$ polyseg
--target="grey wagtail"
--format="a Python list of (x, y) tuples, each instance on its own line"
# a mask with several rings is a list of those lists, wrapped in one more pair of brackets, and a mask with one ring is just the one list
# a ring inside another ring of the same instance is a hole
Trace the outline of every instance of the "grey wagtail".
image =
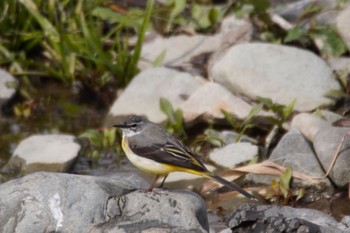
[[(247, 197), (252, 199), (256, 199), (253, 195), (240, 188), (235, 184), (230, 182), (219, 176), (215, 175), (206, 168), (197, 154), (196, 154), (180, 141), (173, 136), (166, 132), (166, 130), (154, 123), (149, 121), (142, 117), (133, 115), (126, 118), (126, 120), (121, 124), (115, 125), (113, 126), (122, 129), (122, 147), (126, 155), (133, 165), (135, 165), (139, 169), (157, 176), (155, 180), (156, 181), (159, 176), (165, 176), (161, 185), (162, 186), (169, 173), (177, 171), (190, 173), (215, 180), (235, 191), (237, 191)], [(153, 189), (154, 182), (150, 189)]]

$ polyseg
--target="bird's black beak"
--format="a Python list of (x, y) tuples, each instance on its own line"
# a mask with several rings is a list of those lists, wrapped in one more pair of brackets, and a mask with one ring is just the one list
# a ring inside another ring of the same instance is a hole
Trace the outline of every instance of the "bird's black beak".
[(122, 124), (115, 124), (117, 125), (113, 125), (113, 127), (120, 128), (128, 128), (128, 125)]

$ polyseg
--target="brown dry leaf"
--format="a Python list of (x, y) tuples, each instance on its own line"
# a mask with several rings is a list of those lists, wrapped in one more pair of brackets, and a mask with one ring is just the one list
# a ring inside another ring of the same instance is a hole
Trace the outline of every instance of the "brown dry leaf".
[[(247, 173), (267, 175), (281, 176), (286, 168), (286, 167), (277, 164), (269, 161), (264, 161), (264, 162), (253, 164), (248, 165), (232, 169), (224, 172), (219, 175), (226, 179), (230, 181), (235, 180), (244, 174)], [(293, 178), (302, 180), (311, 184), (318, 184), (323, 177), (318, 177), (307, 175), (308, 174), (293, 171)], [(203, 185), (200, 191), (201, 194), (207, 193), (216, 189), (222, 187), (222, 185), (212, 180), (207, 180)]]

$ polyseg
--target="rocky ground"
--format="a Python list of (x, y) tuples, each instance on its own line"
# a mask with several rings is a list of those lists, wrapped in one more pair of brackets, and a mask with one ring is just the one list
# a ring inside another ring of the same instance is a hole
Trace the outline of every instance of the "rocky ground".
[[(169, 100), (174, 108), (182, 110), (185, 126), (191, 126), (200, 123), (219, 125), (225, 120), (224, 110), (242, 122), (250, 117), (251, 112), (259, 106), (258, 98), (269, 98), (274, 103), (287, 106), (295, 101), (292, 117), (279, 125), (285, 132), (267, 156), (263, 151), (270, 146), (269, 134), (263, 144), (255, 139), (245, 135), (235, 143), (238, 133), (228, 130), (219, 130), (217, 137), (223, 142), (221, 146), (208, 151), (208, 168), (220, 174), (221, 169), (230, 170), (257, 157), (263, 162), (255, 165), (254, 169), (248, 166), (235, 171), (247, 173), (244, 182), (250, 184), (250, 191), (262, 197), (259, 202), (252, 203), (239, 196), (232, 196), (240, 205), (228, 214), (219, 228), (208, 219), (208, 207), (202, 196), (185, 189), (202, 187), (203, 182), (192, 175), (176, 173), (169, 176), (167, 189), (148, 190), (148, 179), (133, 170), (129, 172), (119, 171), (107, 172), (98, 176), (72, 174), (72, 167), (79, 156), (81, 146), (74, 135), (50, 134), (30, 136), (18, 144), (5, 169), (18, 168), (24, 176), (0, 184), (0, 232), (222, 232), (350, 232), (350, 212), (346, 211), (336, 220), (329, 214), (312, 209), (273, 205), (262, 200), (268, 196), (265, 188), (282, 174), (275, 171), (277, 166), (290, 167), (294, 173), (292, 187), (331, 193), (347, 186), (350, 179), (349, 169), (350, 165), (350, 125), (334, 124), (345, 118), (332, 110), (335, 103), (334, 99), (326, 97), (326, 93), (342, 88), (333, 72), (350, 69), (350, 58), (346, 56), (339, 58), (324, 58), (305, 49), (289, 46), (259, 42), (253, 39), (253, 26), (249, 21), (231, 16), (222, 21), (220, 32), (212, 36), (196, 35), (182, 35), (165, 38), (155, 34), (144, 45), (139, 66), (143, 69), (118, 96), (105, 119), (104, 126), (109, 127), (131, 114), (143, 115), (153, 122), (162, 123), (167, 119), (159, 107), (160, 97)], [(350, 51), (350, 6), (323, 21), (335, 26)], [(18, 82), (6, 70), (0, 70), (0, 108), (17, 92), (10, 83)], [(276, 119), (276, 113), (265, 107), (255, 115), (251, 122), (273, 129), (278, 126), (271, 124), (270, 118)], [(204, 53), (210, 53), (206, 76), (192, 66), (191, 59)], [(166, 54), (160, 67), (153, 67), (152, 63), (165, 50)], [(306, 192), (302, 198), (313, 200), (312, 193)]]

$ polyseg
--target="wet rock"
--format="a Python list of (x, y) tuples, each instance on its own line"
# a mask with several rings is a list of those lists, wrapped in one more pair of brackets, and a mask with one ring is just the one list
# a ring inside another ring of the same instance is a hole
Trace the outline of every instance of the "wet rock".
[(108, 126), (115, 124), (116, 121), (122, 120), (125, 116), (133, 114), (146, 116), (151, 121), (159, 123), (165, 120), (166, 116), (161, 111), (159, 106), (161, 97), (165, 98), (171, 102), (174, 109), (178, 109), (192, 93), (204, 83), (203, 79), (196, 77), (194, 77), (189, 74), (165, 68), (155, 68), (153, 69), (148, 69), (140, 73), (135, 77), (133, 79), (125, 90), (117, 99), (112, 106), (107, 117), (106, 122)]
[(81, 148), (81, 146), (75, 141), (75, 137), (70, 135), (34, 135), (20, 142), (20, 143), (15, 150), (11, 159), (8, 164), (10, 167), (19, 168), (26, 172), (44, 171), (63, 172), (68, 170), (78, 155)]
[(258, 206), (251, 204), (243, 204), (235, 211), (234, 211), (229, 219), (229, 227), (235, 232), (298, 232), (321, 233), (341, 233), (350, 232), (350, 230), (343, 224), (338, 222), (328, 215), (319, 211), (310, 209), (294, 208), (286, 206), (286, 207), (271, 206), (267, 205), (263, 206)]
[(221, 110), (228, 112), (237, 118), (242, 120), (246, 118), (253, 107), (249, 104), (243, 100), (237, 97), (232, 94), (226, 89), (220, 85), (216, 83), (211, 82), (207, 82), (196, 90), (189, 98), (187, 101), (182, 104), (181, 108), (183, 112), (184, 120), (188, 122), (192, 121), (200, 117), (208, 121), (216, 119), (224, 119), (224, 115), (222, 114)]
[[(329, 174), (330, 179), (338, 186), (342, 187), (349, 183), (350, 177), (349, 169), (350, 165), (350, 128), (347, 128), (331, 127), (323, 128), (317, 132), (314, 138), (314, 143), (313, 143), (317, 156), (325, 171), (327, 172), (336, 156), (336, 160)], [(337, 155), (338, 147), (340, 146), (343, 139), (344, 141)]]
[(252, 159), (258, 154), (258, 147), (248, 142), (240, 142), (236, 143), (232, 143), (220, 148), (218, 148), (210, 152), (209, 156), (212, 161), (216, 164), (227, 168), (232, 168), (244, 162), (250, 161)]
[(300, 111), (305, 111), (312, 110), (321, 106), (333, 104), (334, 101), (325, 97), (324, 94), (333, 89), (340, 89), (340, 85), (333, 76), (332, 71), (323, 60), (312, 53), (308, 51), (286, 46), (258, 43), (252, 43), (248, 44), (241, 44), (234, 46), (228, 51), (224, 57), (215, 64), (211, 72), (213, 80), (221, 84), (236, 94), (241, 94), (255, 100), (259, 97), (269, 98), (275, 102), (284, 105), (288, 105), (296, 98), (295, 110)]
[[(316, 155), (313, 150), (312, 144), (296, 129), (292, 129), (287, 133), (281, 139), (268, 160), (275, 163), (286, 167), (290, 167), (294, 171), (304, 173), (316, 177), (324, 177), (325, 173), (320, 165)], [(278, 177), (269, 175), (257, 175), (249, 174), (247, 178), (248, 179), (255, 183), (271, 184), (272, 179), (278, 179)], [(301, 186), (313, 186), (315, 185), (302, 180), (294, 179), (294, 184)], [(320, 182), (318, 187), (322, 188), (326, 185), (327, 186), (332, 186), (328, 179), (324, 178), (324, 179), (318, 181)]]
[(336, 26), (340, 35), (350, 51), (350, 26), (349, 22), (350, 14), (350, 6), (349, 6), (343, 10), (338, 16), (336, 20)]
[(5, 102), (9, 100), (15, 93), (16, 91), (15, 87), (17, 84), (17, 80), (9, 73), (2, 69), (0, 69), (0, 110)]
[(6, 233), (19, 232), (17, 233), (40, 232), (88, 232), (88, 229), (94, 224), (101, 223), (106, 220), (106, 204), (111, 197), (116, 197), (121, 196), (130, 191), (140, 187), (146, 187), (147, 185), (141, 178), (131, 174), (123, 173), (117, 174), (112, 178), (107, 178), (66, 174), (56, 173), (39, 172), (30, 174), (22, 178), (10, 181), (0, 185), (0, 232)]
[(198, 232), (208, 232), (209, 229), (205, 204), (203, 200), (196, 194), (188, 191), (177, 191), (155, 190), (152, 192), (136, 191), (120, 197), (109, 199), (106, 205), (106, 214), (108, 217), (106, 222), (95, 226), (89, 233), (112, 232)]

